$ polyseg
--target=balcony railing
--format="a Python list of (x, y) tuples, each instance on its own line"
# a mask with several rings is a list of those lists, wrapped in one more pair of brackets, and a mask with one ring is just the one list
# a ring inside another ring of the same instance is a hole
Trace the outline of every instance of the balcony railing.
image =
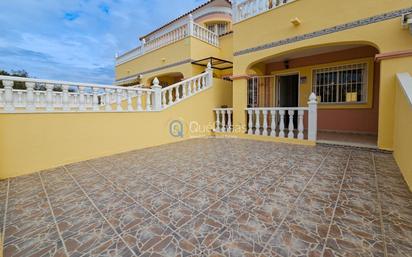
[(215, 130), (217, 132), (229, 132), (233, 131), (232, 123), (233, 124), (232, 118), (233, 108), (217, 108), (215, 109), (214, 110), (216, 119)]
[(241, 1), (237, 1), (233, 3), (232, 4), (234, 20), (235, 22), (239, 22), (246, 19), (250, 18), (264, 12), (278, 7), (291, 2), (296, 1), (294, 0), (245, 0)]
[[(247, 133), (251, 135), (256, 135), (276, 137), (282, 138), (297, 139), (303, 140), (305, 138), (312, 141), (316, 141), (317, 135), (317, 100), (316, 95), (312, 92), (308, 103), (308, 107), (290, 107), (282, 108), (278, 107), (258, 108), (247, 108), (246, 110), (248, 117), (248, 129)], [(308, 124), (307, 129), (307, 136), (305, 136), (305, 132), (304, 123), (305, 115), (307, 115)]]
[(126, 112), (159, 111), (212, 86), (212, 75), (213, 73), (210, 62), (205, 72), (201, 74), (170, 86), (162, 89), (156, 77), (151, 88), (131, 87), (123, 87), (107, 85), (68, 82), (4, 76), (0, 76), (0, 81), (3, 87), (0, 90), (0, 113), (67, 112)]
[(116, 60), (116, 65), (119, 65), (134, 59), (144, 54), (155, 50), (190, 36), (192, 36), (207, 43), (217, 47), (219, 46), (219, 35), (198, 24), (193, 21), (193, 17), (189, 14), (189, 19), (187, 23), (180, 26), (170, 31), (167, 31), (159, 36), (147, 42), (142, 39), (142, 45), (117, 57)]

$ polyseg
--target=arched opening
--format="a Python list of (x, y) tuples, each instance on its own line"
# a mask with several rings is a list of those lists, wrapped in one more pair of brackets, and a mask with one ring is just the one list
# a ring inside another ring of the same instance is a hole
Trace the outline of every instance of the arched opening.
[(376, 147), (377, 143), (378, 125), (380, 64), (373, 59), (380, 51), (374, 46), (367, 44), (354, 43), (350, 44), (326, 45), (296, 50), (263, 59), (250, 65), (247, 74), (252, 76), (248, 81), (248, 107), (306, 107), (309, 96), (313, 91), (316, 95), (318, 102), (318, 141), (327, 143), (348, 144), (357, 144), (365, 146)]

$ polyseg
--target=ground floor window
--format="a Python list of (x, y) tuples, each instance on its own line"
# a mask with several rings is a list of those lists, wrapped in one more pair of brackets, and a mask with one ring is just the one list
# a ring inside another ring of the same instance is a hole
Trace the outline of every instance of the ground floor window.
[(325, 68), (321, 69), (315, 69), (313, 72), (313, 89), (317, 96), (320, 103), (365, 103), (367, 100), (367, 89), (368, 83), (367, 79), (368, 77), (367, 66), (366, 62), (361, 64), (345, 65)]

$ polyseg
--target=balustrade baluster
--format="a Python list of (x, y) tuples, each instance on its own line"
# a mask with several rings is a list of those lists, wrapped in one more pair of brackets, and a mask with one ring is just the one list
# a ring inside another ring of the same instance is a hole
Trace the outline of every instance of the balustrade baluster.
[(200, 91), (201, 87), (201, 78), (199, 78), (195, 81), (197, 81), (197, 91)]
[(231, 110), (227, 110), (228, 120), (227, 131), (230, 132), (232, 131), (232, 121), (231, 114)]
[(270, 111), (271, 115), (271, 131), (270, 136), (275, 137), (276, 137), (276, 110), (272, 110)]
[(134, 111), (132, 103), (132, 96), (133, 92), (132, 90), (128, 90), (126, 91), (127, 95), (127, 103), (128, 105), (127, 110), (130, 111)]
[(303, 135), (304, 127), (303, 120), (304, 116), (304, 112), (303, 110), (299, 110), (298, 113), (298, 139), (304, 139), (304, 133)]
[(279, 130), (280, 130), (279, 132), (279, 136), (280, 138), (284, 138), (285, 136), (284, 130), (285, 128), (284, 118), (285, 114), (285, 110), (279, 110), (280, 119)]
[(151, 111), (152, 109), (151, 97), (152, 97), (151, 93), (152, 93), (151, 91), (147, 91), (146, 98), (146, 109), (147, 111)]
[(294, 139), (294, 115), (295, 111), (293, 110), (288, 110), (289, 118), (289, 125), (288, 130), (289, 130), (288, 134), (288, 138), (292, 139), (293, 137)]
[(117, 97), (116, 106), (117, 104), (116, 111), (123, 111), (122, 104), (122, 95), (123, 91), (122, 89), (118, 89), (116, 91), (117, 95), (116, 95)]
[(99, 101), (98, 96), (99, 88), (95, 87), (93, 87), (92, 90), (93, 91), (92, 100), (93, 111), (99, 111), (100, 109), (99, 105)]
[(186, 86), (187, 82), (186, 82), (182, 84), (182, 98), (185, 98), (186, 96)]
[(268, 117), (268, 112), (267, 110), (263, 110), (262, 112), (263, 114), (263, 135), (266, 135), (267, 137), (268, 133), (268, 123), (267, 119)]
[(139, 90), (137, 93), (137, 111), (141, 111), (143, 110), (142, 105), (142, 91)]
[(26, 102), (26, 109), (28, 112), (32, 112), (35, 111), (34, 96), (34, 91), (35, 83), (33, 82), (26, 82), (25, 84), (27, 89)]
[(163, 108), (167, 107), (166, 92), (167, 91), (162, 91), (162, 96)]
[(248, 134), (251, 135), (253, 134), (253, 110), (248, 110), (249, 121), (248, 122)]
[(226, 112), (225, 110), (221, 110), (221, 114), (222, 118), (221, 116), (222, 124), (221, 122), (222, 126), (222, 132), (226, 132), (227, 131), (226, 126), (226, 118), (225, 116)]
[(187, 84), (187, 96), (191, 96), (192, 92), (190, 91), (192, 91), (191, 86), (191, 81), (188, 81)]
[(85, 111), (86, 107), (85, 109), (85, 96), (84, 91), (85, 93), (85, 88), (81, 86), (79, 88), (78, 86), (79, 92), (79, 111)]
[(168, 91), (168, 93), (169, 105), (173, 104), (173, 88), (170, 88)]
[(53, 91), (54, 85), (52, 84), (46, 84), (46, 111), (51, 112), (54, 110), (53, 101)]
[(107, 88), (105, 90), (105, 111), (112, 111), (111, 102), (111, 90)]
[(216, 112), (216, 129), (214, 129), (218, 132), (222, 131), (220, 129), (220, 111), (218, 110), (214, 111)]
[(260, 135), (260, 110), (255, 110), (255, 114), (256, 118), (255, 123), (255, 135)]
[(176, 101), (177, 101), (181, 100), (181, 97), (182, 99), (180, 89), (182, 86), (182, 84), (179, 84), (176, 88)]

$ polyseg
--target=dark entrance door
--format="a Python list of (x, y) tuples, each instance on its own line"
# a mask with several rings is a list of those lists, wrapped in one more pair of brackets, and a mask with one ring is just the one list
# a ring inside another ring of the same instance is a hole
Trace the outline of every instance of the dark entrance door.
[[(278, 89), (277, 91), (278, 95), (277, 99), (278, 107), (299, 107), (299, 75), (297, 74), (292, 75), (278, 76)], [(298, 116), (295, 111), (294, 118), (294, 128), (297, 128), (297, 122)], [(289, 122), (289, 118), (288, 113), (285, 113), (285, 125), (288, 126)]]

